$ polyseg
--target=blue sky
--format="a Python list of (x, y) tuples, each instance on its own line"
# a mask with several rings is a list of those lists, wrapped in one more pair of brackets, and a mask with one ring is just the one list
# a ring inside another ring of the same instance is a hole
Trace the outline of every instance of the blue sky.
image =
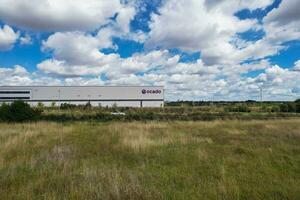
[(134, 0), (113, 0), (109, 1), (99, 0), (74, 1), (46, 0), (33, 1), (25, 0), (0, 0), (0, 85), (165, 85), (168, 100), (238, 100), (259, 99), (259, 88), (265, 88), (264, 100), (294, 100), (300, 97), (300, 40), (300, 15), (297, 10), (300, 6), (300, 2), (296, 0), (240, 0), (215, 1), (203, 0), (156, 0), (152, 1)]

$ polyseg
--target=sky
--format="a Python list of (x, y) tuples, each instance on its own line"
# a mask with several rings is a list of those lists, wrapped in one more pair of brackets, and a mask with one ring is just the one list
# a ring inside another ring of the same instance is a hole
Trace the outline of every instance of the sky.
[(165, 86), (166, 100), (171, 101), (183, 100), (228, 101), (259, 100), (260, 88), (263, 92), (263, 100), (278, 101), (300, 99), (300, 0), (135, 0), (0, 0), (0, 85), (100, 85), (128, 85)]

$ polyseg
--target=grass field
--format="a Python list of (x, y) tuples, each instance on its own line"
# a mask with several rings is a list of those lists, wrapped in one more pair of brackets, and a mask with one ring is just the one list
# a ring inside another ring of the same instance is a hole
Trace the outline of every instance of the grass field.
[(17, 124), (0, 124), (0, 199), (117, 199), (216, 199), (300, 199), (300, 119), (291, 119), (287, 120), (253, 121), (174, 122), (111, 122), (107, 123), (85, 122), (56, 123), (52, 122), (44, 122)]

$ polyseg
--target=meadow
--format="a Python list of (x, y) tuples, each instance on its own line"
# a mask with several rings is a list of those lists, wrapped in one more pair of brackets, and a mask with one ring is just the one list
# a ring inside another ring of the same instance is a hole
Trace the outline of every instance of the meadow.
[(123, 122), (119, 121), (101, 122), (94, 121), (62, 122), (41, 121), (22, 123), (0, 123), (0, 199), (8, 200), (13, 199), (104, 199), (113, 200), (134, 199), (138, 200), (147, 199), (245, 199), (253, 200), (258, 199), (300, 199), (300, 119), (265, 120), (216, 120), (207, 122), (201, 121), (145, 121)]

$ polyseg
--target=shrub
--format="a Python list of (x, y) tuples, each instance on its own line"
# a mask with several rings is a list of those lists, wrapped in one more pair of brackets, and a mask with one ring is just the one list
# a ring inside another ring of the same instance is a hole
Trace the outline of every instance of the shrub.
[(280, 107), (278, 106), (272, 106), (271, 108), (271, 112), (280, 112)]
[(13, 122), (17, 122), (32, 121), (38, 119), (42, 111), (39, 109), (34, 109), (30, 107), (30, 105), (22, 101), (16, 101), (9, 105), (7, 104), (2, 104), (0, 108), (0, 120), (2, 121)]
[(288, 105), (288, 112), (296, 112), (296, 104), (294, 103), (290, 103), (286, 104)]
[(288, 112), (288, 105), (284, 103), (280, 105), (280, 112)]
[(250, 112), (251, 111), (247, 105), (240, 105), (237, 107), (238, 111), (239, 112)]
[(37, 106), (37, 107), (41, 109), (44, 108), (44, 104), (40, 102), (39, 102)]
[(284, 103), (280, 105), (280, 111), (283, 112), (297, 112), (297, 104), (295, 103)]
[(295, 108), (297, 113), (300, 113), (300, 101), (296, 103)]
[(75, 108), (78, 106), (71, 104), (67, 103), (63, 103), (60, 105), (60, 109), (65, 110)]
[(241, 105), (233, 106), (228, 106), (224, 108), (225, 112), (251, 112), (250, 108), (246, 105), (244, 104), (239, 104)]
[(8, 119), (9, 117), (10, 109), (10, 105), (9, 105), (5, 103), (3, 103), (0, 108), (0, 121), (7, 121), (4, 119)]
[(84, 105), (84, 109), (89, 110), (93, 107), (92, 106), (90, 102), (90, 101)]
[(51, 108), (55, 108), (56, 104), (56, 102), (52, 102), (51, 104)]

